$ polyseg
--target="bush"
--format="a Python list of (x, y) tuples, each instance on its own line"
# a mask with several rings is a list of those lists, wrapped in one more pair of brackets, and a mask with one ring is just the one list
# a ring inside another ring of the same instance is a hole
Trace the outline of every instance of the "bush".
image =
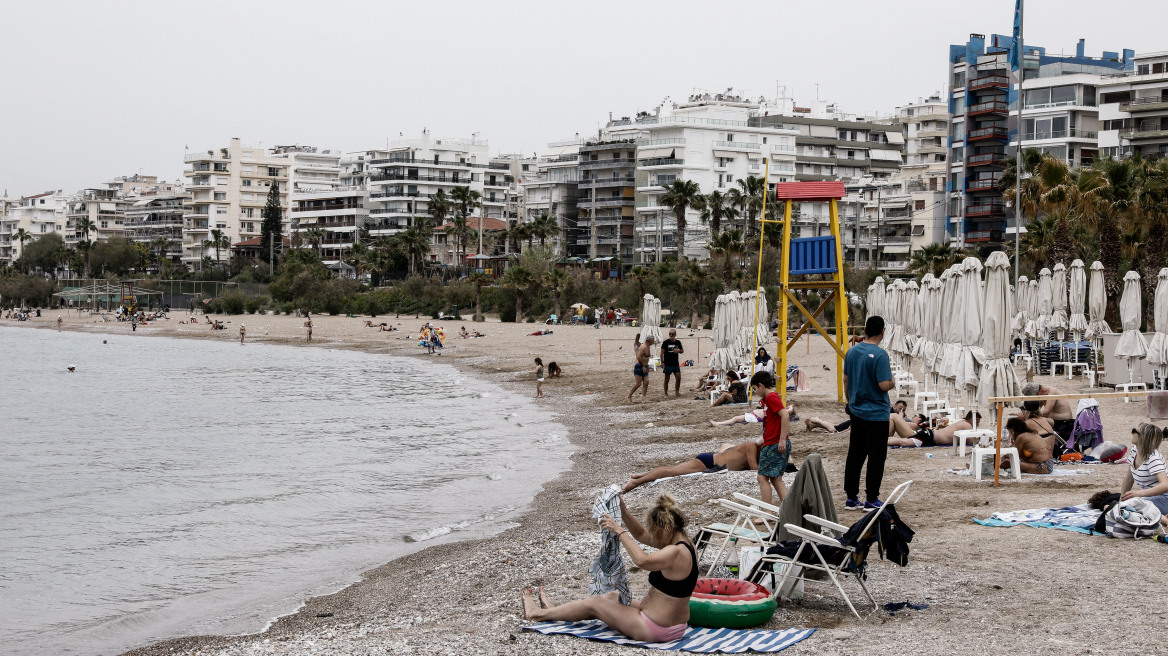
[(270, 299), (260, 296), (252, 296), (246, 298), (245, 303), (246, 310), (248, 314), (256, 314), (267, 307)]

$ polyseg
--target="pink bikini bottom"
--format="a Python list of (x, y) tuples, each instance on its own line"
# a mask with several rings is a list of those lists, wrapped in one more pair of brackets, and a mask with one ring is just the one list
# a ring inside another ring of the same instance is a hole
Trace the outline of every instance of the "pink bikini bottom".
[(651, 634), (654, 641), (659, 643), (672, 642), (683, 638), (688, 627), (687, 623), (683, 623), (666, 627), (660, 626), (653, 621), (641, 610), (640, 615), (644, 624)]

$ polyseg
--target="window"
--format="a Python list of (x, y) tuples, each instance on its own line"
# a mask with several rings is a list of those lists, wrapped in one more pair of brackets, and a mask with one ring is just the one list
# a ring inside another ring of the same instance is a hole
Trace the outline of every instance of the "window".
[(524, 171), (529, 171), (530, 165), (528, 164), (522, 164), (521, 166), (521, 170)]
[(227, 214), (227, 209), (225, 208), (220, 207), (216, 209), (216, 214), (220, 215), (224, 215)]
[(280, 175), (280, 169), (275, 167), (268, 167), (268, 176), (276, 177)]
[(952, 104), (952, 114), (957, 115), (964, 114), (966, 109), (966, 100), (964, 96), (960, 96), (953, 99)]
[(914, 203), (914, 211), (919, 210), (925, 210), (925, 200), (916, 200)]
[(966, 84), (966, 73), (963, 71), (958, 71), (953, 74), (952, 87), (955, 88), (964, 88)]
[(242, 212), (242, 216), (250, 218), (254, 216), (254, 208), (244, 208), (240, 211)]
[(1137, 66), (1137, 75), (1145, 75), (1149, 74), (1149, 65), (1145, 64)]
[(242, 179), (241, 182), (241, 186), (246, 187), (251, 187), (253, 182), (249, 179)]
[(1154, 63), (1152, 65), (1151, 72), (1154, 74), (1159, 74), (1165, 72), (1165, 63)]
[(733, 177), (731, 174), (727, 174), (726, 178), (726, 182), (729, 183), (733, 182)]
[(965, 138), (965, 125), (964, 121), (953, 123), (952, 136), (953, 141), (963, 141)]
[(762, 137), (762, 144), (767, 144), (767, 137), (763, 136), (765, 137)]
[(938, 179), (934, 177), (929, 179), (929, 191), (936, 191), (937, 187)]
[(107, 229), (109, 227), (108, 222), (109, 221), (101, 221), (99, 226), (103, 229)]
[(250, 222), (247, 222), (243, 224), (243, 228), (244, 232), (254, 232), (254, 223)]
[(732, 133), (728, 133), (727, 135), (727, 139), (725, 139), (729, 142), (731, 142), (734, 140), (734, 136)]
[(214, 200), (221, 201), (226, 200), (226, 193), (224, 192), (215, 192), (214, 195)]

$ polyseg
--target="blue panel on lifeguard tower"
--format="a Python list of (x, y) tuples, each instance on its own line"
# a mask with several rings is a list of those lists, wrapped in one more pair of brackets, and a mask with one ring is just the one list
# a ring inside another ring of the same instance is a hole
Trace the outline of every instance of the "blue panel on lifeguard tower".
[(790, 239), (790, 275), (827, 274), (837, 272), (836, 250), (835, 237), (831, 236)]

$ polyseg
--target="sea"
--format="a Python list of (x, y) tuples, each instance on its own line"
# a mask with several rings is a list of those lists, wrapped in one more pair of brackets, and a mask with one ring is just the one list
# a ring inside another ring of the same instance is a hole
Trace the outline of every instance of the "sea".
[(334, 592), (359, 579), (360, 572), (438, 542), (480, 537), (507, 528), (545, 483), (567, 467), (571, 450), (564, 427), (528, 397), (461, 373), (438, 357), (408, 358), (341, 349), (155, 337), (141, 333), (106, 334), (0, 327), (0, 654), (114, 654), (166, 638), (202, 634), (232, 635), (258, 632), (312, 596)]

